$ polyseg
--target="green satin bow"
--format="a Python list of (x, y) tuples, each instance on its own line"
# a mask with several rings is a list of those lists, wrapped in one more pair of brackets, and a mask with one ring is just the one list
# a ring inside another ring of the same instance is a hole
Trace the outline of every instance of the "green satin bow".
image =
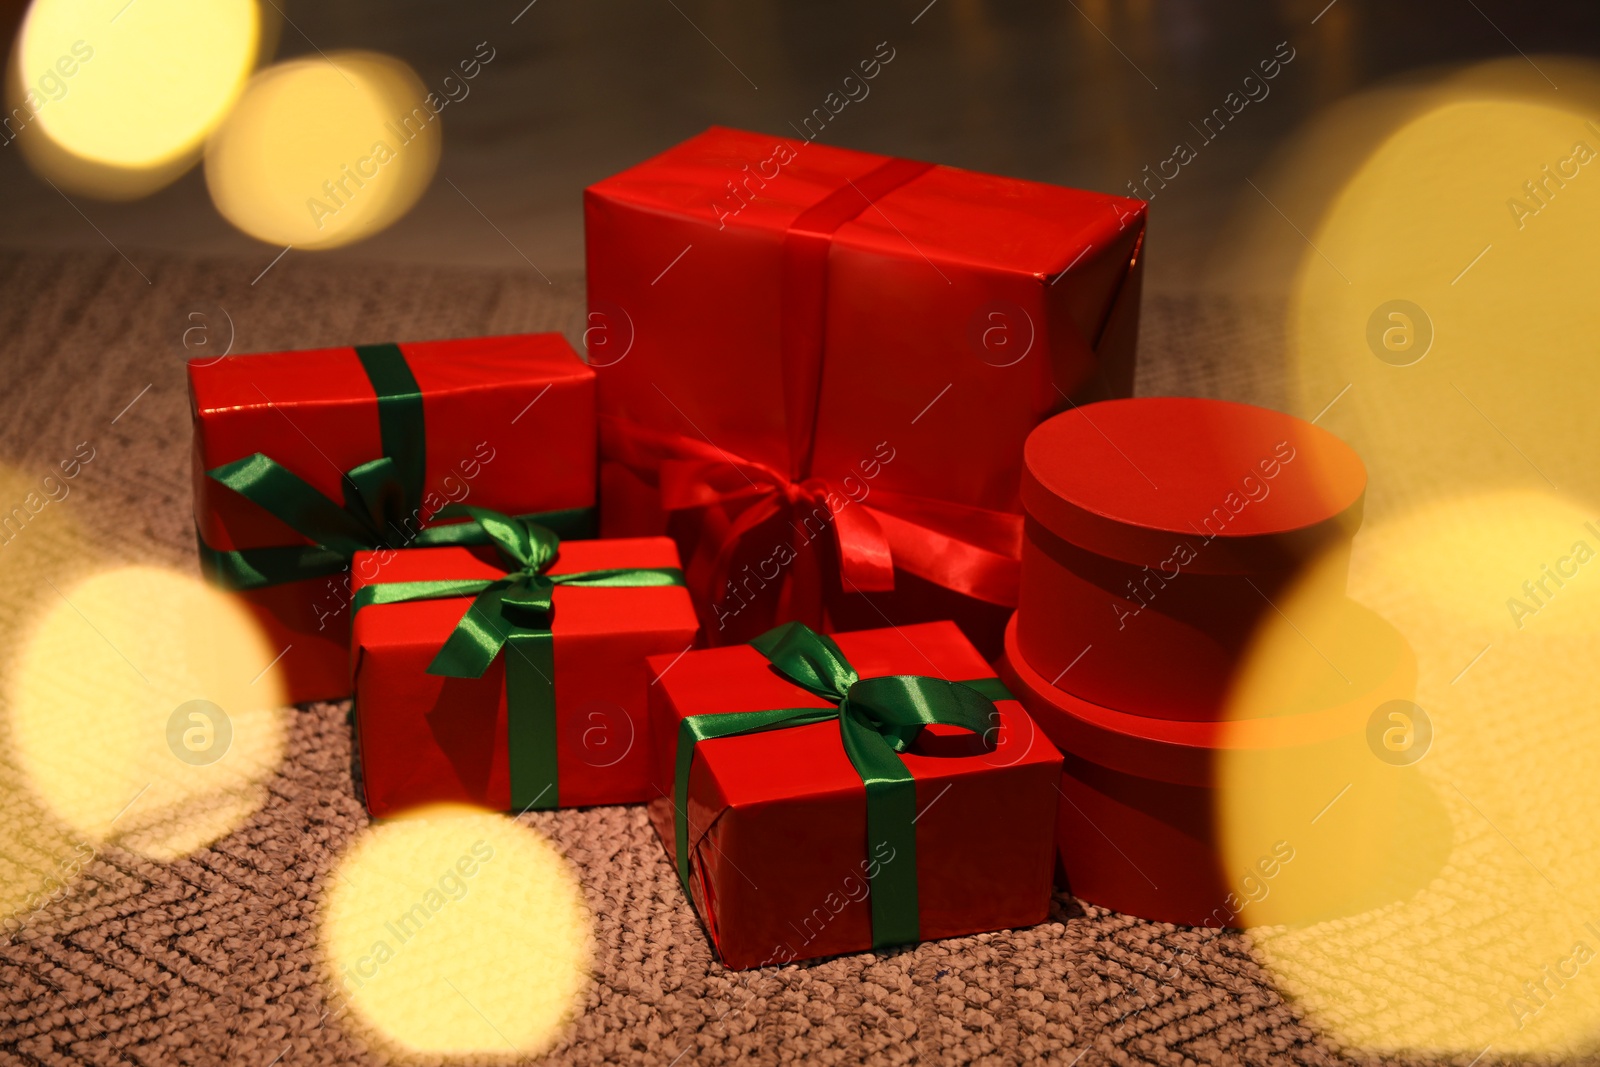
[(829, 708), (798, 708), (687, 716), (680, 723), (675, 770), (675, 830), (678, 873), (687, 893), (689, 885), (687, 791), (695, 744), (701, 741), (838, 720), (844, 750), (867, 790), (867, 856), (872, 857), (885, 842), (894, 851), (870, 878), (870, 906), (874, 949), (920, 940), (915, 823), (917, 817), (915, 780), (898, 754), (907, 750), (925, 726), (937, 723), (960, 727), (986, 738), (998, 719), (994, 701), (1012, 697), (996, 677), (959, 682), (910, 674), (861, 679), (833, 640), (796, 621), (779, 626), (749, 642), (788, 680), (836, 706)]
[(470, 596), (474, 598), (426, 671), (444, 677), (479, 678), (506, 647), (507, 732), (512, 808), (522, 810), (559, 807), (555, 683), (552, 624), (554, 587), (641, 587), (683, 585), (683, 574), (678, 568), (616, 568), (550, 575), (545, 572), (558, 558), (559, 536), (539, 523), (477, 507), (454, 504), (438, 513), (445, 518), (468, 516), (495, 550), (510, 573), (500, 578), (377, 583), (359, 588), (354, 599), (355, 611), (373, 605)]
[[(243, 590), (340, 573), (356, 551), (388, 548), (486, 544), (486, 534), (474, 523), (424, 527), (422, 514), (426, 456), (422, 395), (398, 345), (356, 346), (356, 352), (378, 398), (381, 442), (385, 455), (347, 470), (341, 478), (341, 501), (334, 501), (262, 452), (207, 470), (208, 477), (244, 496), (314, 543), (310, 545), (219, 551), (199, 541), (204, 573), (229, 589)], [(593, 508), (581, 508), (526, 516), (570, 538), (593, 536)]]

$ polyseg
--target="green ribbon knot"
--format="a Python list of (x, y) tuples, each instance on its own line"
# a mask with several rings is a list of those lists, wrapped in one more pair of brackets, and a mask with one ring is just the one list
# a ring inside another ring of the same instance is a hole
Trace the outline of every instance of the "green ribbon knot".
[(681, 721), (675, 767), (675, 831), (678, 874), (687, 893), (689, 885), (687, 791), (695, 744), (703, 740), (744, 735), (838, 720), (843, 749), (866, 789), (868, 877), (874, 949), (920, 940), (915, 825), (917, 814), (915, 780), (900, 756), (912, 746), (924, 727), (938, 723), (963, 728), (989, 741), (998, 719), (994, 701), (1011, 697), (997, 678), (957, 682), (924, 676), (902, 675), (861, 678), (834, 641), (799, 622), (786, 623), (749, 642), (785, 678), (835, 706), (828, 708), (798, 708), (687, 716)]
[(546, 571), (559, 559), (559, 535), (529, 518), (466, 505), (450, 505), (438, 514), (444, 518), (469, 517), (467, 525), (481, 532), (484, 543), (492, 545), (508, 573), (496, 579), (455, 579), (369, 584), (357, 590), (353, 608), (358, 612), (367, 606), (470, 596), (474, 598), (428, 667), (429, 675), (479, 679), (507, 646), (512, 650), (506, 657), (507, 730), (512, 807), (518, 811), (559, 807), (555, 680), (553, 652), (553, 590), (558, 585), (588, 588), (682, 586), (685, 580), (679, 568), (614, 568), (549, 575)]

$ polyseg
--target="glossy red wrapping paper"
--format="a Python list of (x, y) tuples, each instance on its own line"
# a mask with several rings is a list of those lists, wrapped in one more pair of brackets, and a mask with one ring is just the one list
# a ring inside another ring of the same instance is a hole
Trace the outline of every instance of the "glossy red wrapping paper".
[[(471, 602), (470, 596), (365, 607), (355, 616), (351, 664), (362, 775), (368, 810), (378, 818), (426, 803), (461, 802), (501, 810), (510, 809), (504, 650), (480, 679), (444, 678), (425, 671)], [(683, 587), (558, 587), (554, 588), (552, 624), (561, 806), (642, 802), (653, 795), (648, 726), (646, 657), (660, 653), (680, 654), (694, 641), (698, 623)], [(356, 589), (371, 583), (502, 577), (506, 571), (488, 548), (445, 547), (357, 554), (351, 573)], [(677, 551), (666, 537), (563, 542), (551, 575), (612, 568), (677, 567)]]
[[(558, 333), (400, 344), (422, 394), (427, 452), (424, 506), (426, 515), (451, 502), (465, 502), (512, 514), (592, 507), (596, 498), (594, 375)], [(192, 463), (196, 526), (203, 542), (218, 551), (308, 544), (307, 540), (258, 506), (206, 476), (206, 471), (257, 452), (265, 453), (335, 501), (340, 501), (342, 472), (383, 455), (376, 396), (353, 347), (242, 356), (190, 363), (188, 370), (194, 428)], [(292, 703), (349, 696), (349, 581), (339, 574), (240, 592), (274, 647), (287, 649), (279, 663)]]
[[(1131, 393), (1145, 212), (1143, 202), (855, 152), (790, 138), (715, 128), (586, 190), (590, 357), (599, 377), (604, 531), (610, 534), (671, 533), (678, 539), (711, 643), (742, 642), (787, 615), (836, 628), (951, 616), (988, 651), (996, 651), (1008, 607), (1015, 603), (1020, 533), (1018, 486), (1022, 440), (1033, 425), (1074, 398)], [(772, 514), (740, 527), (740, 517), (761, 507)]]
[[(741, 969), (871, 949), (873, 939), (864, 871), (873, 858), (867, 856), (866, 790), (844, 751), (836, 721), (703, 742), (696, 746), (687, 795), (692, 899), (724, 964)], [(929, 727), (904, 761), (916, 779), (918, 815), (915, 825), (921, 933), (924, 940), (1037, 924), (1048, 916), (1061, 756), (1015, 700), (1001, 700), (995, 746), (986, 752), (972, 735), (944, 726)], [(746, 644), (652, 659), (651, 725), (655, 754), (656, 794), (648, 810), (670, 856), (675, 853), (673, 779), (679, 721), (689, 715), (829, 705), (775, 673), (762, 655)], [(842, 634), (834, 638), (861, 677), (923, 673), (959, 681), (993, 676), (993, 671), (953, 624), (944, 622)]]

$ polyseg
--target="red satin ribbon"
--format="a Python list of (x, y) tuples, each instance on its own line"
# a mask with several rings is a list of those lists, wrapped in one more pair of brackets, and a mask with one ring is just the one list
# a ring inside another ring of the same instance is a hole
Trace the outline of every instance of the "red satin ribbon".
[(789, 226), (783, 244), (781, 293), (782, 335), (781, 349), (792, 480), (800, 480), (810, 471), (825, 346), (828, 256), (833, 237), (839, 229), (873, 207), (878, 200), (932, 169), (933, 164), (894, 158), (845, 185), (799, 214)]
[(893, 590), (895, 567), (969, 597), (1004, 606), (1015, 606), (1022, 534), (1022, 516), (882, 490), (869, 490), (873, 504), (855, 501), (838, 483), (818, 477), (795, 482), (768, 466), (728, 453), (705, 441), (643, 427), (602, 414), (599, 425), (605, 454), (660, 490), (663, 509), (670, 512), (700, 511), (701, 521), (696, 555), (684, 563), (691, 587), (718, 596), (727, 588), (734, 554), (752, 533), (781, 516), (797, 539), (802, 538), (787, 580), (788, 611), (804, 621), (821, 618), (823, 587), (821, 569), (814, 553), (803, 550), (827, 528), (837, 552), (840, 584), (846, 592), (880, 592)]

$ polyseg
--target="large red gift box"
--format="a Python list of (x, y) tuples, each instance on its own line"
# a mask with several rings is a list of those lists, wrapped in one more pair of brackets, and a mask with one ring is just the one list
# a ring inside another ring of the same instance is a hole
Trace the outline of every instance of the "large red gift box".
[[(593, 374), (560, 335), (545, 334), (283, 352), (190, 362), (188, 372), (194, 423), (193, 474), (195, 520), (204, 570), (243, 597), (276, 649), (291, 703), (349, 695), (349, 559), (356, 550), (453, 542), (461, 533), (427, 526), (436, 511), (452, 503), (469, 502), (513, 514), (537, 513), (566, 536), (593, 536), (595, 494)], [(274, 500), (272, 511), (234, 487)]]
[(740, 642), (788, 616), (837, 629), (951, 617), (993, 654), (1016, 592), (1021, 530), (1018, 490), (1023, 439), (1036, 422), (1075, 399), (1131, 394), (1145, 213), (1144, 202), (840, 149), (797, 139), (715, 128), (587, 189), (585, 196), (589, 309), (586, 344), (600, 384), (603, 531), (609, 535), (670, 533), (677, 538), (712, 644)]
[[(644, 801), (653, 795), (646, 699), (650, 681), (644, 658), (657, 653), (681, 654), (694, 642), (698, 623), (682, 585), (597, 586), (559, 585), (561, 577), (617, 569), (671, 570), (678, 567), (676, 549), (666, 537), (565, 542), (545, 574), (553, 580), (546, 649), (505, 646), (479, 677), (443, 677), (427, 669), (475, 602), (472, 594), (359, 606), (353, 622), (352, 672), (361, 769), (368, 810), (379, 818), (422, 803), (463, 802), (502, 811)], [(352, 573), (358, 596), (397, 583), (460, 581), (466, 586), (507, 576), (508, 566), (487, 547), (442, 547), (356, 555)], [(540, 724), (531, 705), (508, 706), (508, 658), (513, 679), (521, 671), (526, 697), (553, 696), (553, 723)], [(555, 789), (536, 778), (554, 752)], [(514, 747), (518, 729), (538, 750), (521, 755)]]
[[(835, 635), (836, 648), (863, 681), (846, 690), (848, 703), (871, 702), (870, 688), (906, 681), (943, 688), (935, 679), (966, 682), (989, 697), (980, 736), (946, 724), (924, 726), (898, 758), (909, 775), (901, 818), (908, 835), (898, 847), (874, 830), (867, 785), (848, 751), (836, 701), (793, 682), (751, 644), (652, 659), (651, 722), (658, 792), (648, 811), (724, 964), (739, 969), (1039, 923), (1048, 916), (1061, 756), (1018, 703), (998, 686), (990, 667), (952, 623), (940, 622)], [(776, 708), (820, 720), (721, 737), (719, 725)], [(889, 882), (910, 877), (916, 906), (892, 928), (877, 909), (891, 906)], [(777, 636), (819, 636), (793, 622), (757, 639), (759, 643)], [(680, 763), (686, 728), (703, 738), (693, 745), (686, 769)]]

